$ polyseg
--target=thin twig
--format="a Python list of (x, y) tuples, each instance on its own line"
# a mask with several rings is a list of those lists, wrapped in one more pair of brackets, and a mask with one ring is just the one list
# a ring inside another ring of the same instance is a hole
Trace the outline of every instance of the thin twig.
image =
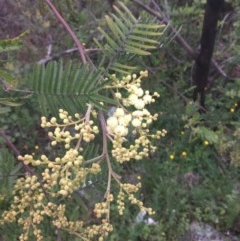
[[(43, 58), (37, 62), (39, 63), (37, 64), (43, 64), (43, 65), (48, 63), (49, 62), (53, 60), (55, 60), (59, 59), (62, 55), (76, 53), (74, 52), (78, 52), (78, 48), (72, 48), (61, 52), (62, 53), (55, 54), (48, 56), (48, 55)], [(96, 48), (91, 48), (89, 49), (85, 49), (85, 53), (98, 52), (102, 51), (101, 50)]]
[(111, 219), (110, 218), (110, 203), (107, 198), (109, 196), (111, 189), (111, 184), (112, 176), (113, 172), (110, 160), (108, 153), (107, 140), (107, 134), (106, 123), (102, 112), (100, 110), (99, 117), (101, 123), (101, 127), (103, 136), (103, 153), (105, 154), (106, 162), (107, 160), (108, 172), (108, 179), (106, 191), (104, 197), (107, 200), (108, 208), (109, 211), (107, 215), (107, 220)]
[(212, 58), (212, 60), (211, 61), (216, 70), (217, 70), (222, 77), (227, 78), (229, 77), (219, 65), (216, 61), (216, 60)]
[[(24, 90), (13, 88), (11, 88), (4, 82), (5, 81), (0, 78), (0, 85), (2, 85), (4, 91), (8, 92), (10, 91), (14, 92), (18, 92), (27, 94), (31, 94), (34, 92), (29, 90)], [(27, 96), (25, 96), (26, 99)], [(22, 97), (20, 98), (24, 98), (24, 97)]]
[(85, 52), (84, 48), (81, 42), (77, 37), (76, 35), (64, 19), (60, 14), (54, 5), (50, 0), (45, 0), (45, 1), (49, 7), (50, 7), (52, 11), (56, 16), (56, 18), (60, 21), (67, 31), (69, 33), (76, 44), (78, 48), (79, 53), (81, 57), (83, 64), (85, 64), (87, 63), (86, 59)]
[(8, 91), (9, 89), (9, 88), (4, 81), (0, 78), (0, 83), (3, 87), (4, 92), (5, 91)]
[[(120, 180), (121, 176), (118, 175), (118, 174), (113, 171), (110, 159), (108, 152), (107, 141), (108, 132), (106, 126), (107, 126), (106, 123), (103, 113), (100, 110), (99, 117), (101, 125), (101, 128), (103, 132), (103, 156), (104, 154), (107, 161), (108, 167), (108, 169), (110, 174), (109, 175), (113, 177), (118, 184), (120, 184), (119, 178)], [(110, 181), (108, 181), (108, 186), (106, 194), (108, 191), (110, 191)]]

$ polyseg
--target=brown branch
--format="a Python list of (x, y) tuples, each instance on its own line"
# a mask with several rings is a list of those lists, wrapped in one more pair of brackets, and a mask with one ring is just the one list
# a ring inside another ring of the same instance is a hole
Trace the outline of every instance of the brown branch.
[(46, 4), (50, 7), (52, 11), (55, 15), (58, 20), (60, 21), (67, 31), (69, 33), (76, 44), (78, 48), (78, 50), (80, 54), (83, 63), (84, 65), (87, 61), (86, 60), (85, 51), (83, 46), (81, 42), (77, 37), (76, 35), (67, 23), (60, 14), (54, 5), (50, 0), (45, 0)]
[[(1, 128), (0, 130), (0, 137), (1, 135), (3, 139), (7, 146), (14, 152), (17, 157), (20, 156), (20, 153), (13, 143), (11, 142), (5, 134), (5, 133)], [(27, 172), (31, 174), (32, 175), (34, 175), (34, 173), (32, 169), (29, 166), (25, 165), (22, 161), (21, 164), (26, 171)]]

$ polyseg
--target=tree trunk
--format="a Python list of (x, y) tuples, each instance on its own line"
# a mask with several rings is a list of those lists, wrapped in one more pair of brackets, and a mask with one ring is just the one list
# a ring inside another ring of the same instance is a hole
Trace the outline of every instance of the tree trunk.
[(207, 86), (208, 82), (208, 77), (215, 41), (217, 30), (217, 24), (219, 17), (220, 12), (224, 4), (224, 0), (207, 0), (202, 30), (200, 51), (195, 61), (195, 70), (193, 74), (193, 81), (196, 87), (193, 98), (195, 102), (199, 95), (200, 99), (200, 104), (204, 111), (205, 109), (205, 90)]

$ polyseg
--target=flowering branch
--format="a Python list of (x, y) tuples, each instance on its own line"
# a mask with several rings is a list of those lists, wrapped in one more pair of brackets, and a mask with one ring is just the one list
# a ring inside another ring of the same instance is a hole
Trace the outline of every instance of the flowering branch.
[[(158, 115), (150, 113), (147, 109), (147, 105), (153, 103), (159, 94), (155, 92), (152, 95), (148, 90), (144, 91), (141, 87), (141, 80), (149, 75), (147, 71), (140, 71), (139, 75), (134, 74), (118, 79), (116, 75), (112, 75), (110, 85), (105, 87), (118, 101), (117, 107), (113, 107), (113, 114), (105, 119), (102, 110), (96, 111), (92, 105), (89, 105), (85, 114), (76, 114), (72, 117), (66, 110), (59, 109), (59, 120), (55, 117), (51, 117), (49, 121), (44, 117), (41, 118), (41, 127), (46, 128), (53, 128), (48, 133), (52, 147), (63, 144), (63, 151), (60, 156), (56, 156), (53, 160), (44, 154), (38, 157), (31, 155), (19, 156), (19, 160), (25, 165), (40, 166), (42, 171), (37, 175), (26, 176), (18, 179), (14, 188), (15, 194), (19, 198), (15, 198), (11, 206), (10, 210), (3, 213), (4, 222), (10, 222), (18, 219), (18, 223), (23, 226), (23, 232), (19, 240), (27, 240), (28, 236), (28, 231), (31, 227), (38, 241), (42, 240), (41, 229), (39, 225), (44, 221), (44, 217), (51, 218), (52, 223), (57, 230), (61, 229), (87, 240), (95, 240), (95, 237), (106, 237), (112, 229), (110, 222), (110, 206), (116, 196), (111, 187), (113, 179), (117, 184), (119, 188), (119, 192), (116, 199), (119, 214), (122, 215), (125, 208), (125, 203), (127, 200), (132, 204), (137, 206), (151, 215), (154, 213), (152, 209), (144, 206), (143, 202), (135, 197), (141, 186), (140, 181), (136, 184), (126, 183), (122, 183), (120, 176), (114, 172), (113, 167), (114, 161), (120, 164), (126, 162), (133, 160), (141, 160), (149, 155), (149, 153), (156, 149), (152, 142), (155, 139), (159, 139), (165, 135), (166, 131), (164, 130), (151, 133), (149, 127), (153, 121), (157, 120)], [(101, 161), (106, 160), (108, 173), (106, 190), (103, 196), (104, 202), (95, 203), (94, 212), (96, 216), (102, 222), (98, 225), (83, 227), (84, 222), (80, 220), (74, 221), (68, 220), (65, 212), (66, 206), (59, 201), (69, 200), (74, 192), (76, 192), (85, 186), (86, 178), (100, 173), (102, 168)], [(89, 158), (88, 153), (86, 154), (83, 149), (89, 142), (94, 142), (95, 138), (100, 132), (102, 135), (102, 155)], [(25, 213), (24, 218), (21, 217), (21, 213)], [(30, 205), (31, 210), (27, 209)]]

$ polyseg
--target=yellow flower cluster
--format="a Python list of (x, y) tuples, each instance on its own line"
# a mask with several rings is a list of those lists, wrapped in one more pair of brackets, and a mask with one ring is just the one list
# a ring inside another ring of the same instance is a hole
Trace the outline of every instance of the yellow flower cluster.
[(83, 240), (94, 240), (103, 241), (104, 237), (108, 236), (109, 232), (111, 232), (113, 229), (112, 225), (106, 219), (102, 219), (101, 221), (102, 222), (97, 225), (96, 224), (92, 225), (85, 226), (85, 223), (82, 221), (70, 221), (66, 218), (65, 209), (66, 209), (65, 205), (60, 205), (56, 208), (56, 212), (52, 214), (54, 215), (55, 219), (53, 223), (58, 229), (62, 229), (67, 230), (70, 232), (74, 233)]
[[(19, 238), (22, 241), (28, 240), (28, 235), (33, 235), (39, 241), (43, 239), (39, 226), (44, 220), (45, 216), (51, 217), (53, 225), (59, 228), (65, 228), (72, 231), (73, 229), (78, 230), (84, 223), (81, 221), (67, 221), (65, 214), (65, 206), (52, 203), (48, 200), (59, 200), (71, 196), (72, 193), (84, 185), (86, 176), (90, 174), (98, 174), (101, 170), (99, 163), (95, 162), (91, 162), (86, 166), (82, 151), (78, 143), (82, 140), (87, 142), (94, 139), (94, 135), (98, 133), (98, 128), (86, 117), (81, 119), (79, 115), (74, 115), (77, 120), (73, 120), (66, 111), (60, 110), (59, 116), (62, 121), (60, 125), (54, 116), (48, 123), (45, 117), (42, 117), (42, 127), (55, 127), (54, 132), (49, 132), (49, 136), (53, 139), (52, 144), (54, 145), (59, 142), (65, 142), (65, 153), (60, 157), (56, 157), (52, 160), (45, 155), (41, 155), (38, 159), (31, 155), (20, 156), (17, 158), (26, 165), (40, 166), (42, 171), (38, 177), (29, 173), (24, 177), (18, 179), (14, 188), (14, 199), (12, 204), (10, 210), (3, 213), (3, 218), (5, 222), (12, 222), (17, 220), (19, 225), (23, 226), (23, 232)], [(102, 236), (95, 230), (106, 229), (103, 233), (107, 233), (111, 229), (109, 225), (105, 223), (87, 229), (83, 228), (82, 232), (88, 239), (88, 236)], [(73, 140), (77, 140), (74, 148), (69, 147)], [(74, 132), (66, 129), (70, 127), (74, 127)]]
[[(43, 155), (39, 159), (35, 160), (32, 155), (19, 156), (19, 160), (23, 161), (25, 165), (31, 164), (34, 166), (42, 166), (46, 167), (41, 174), (42, 184), (44, 189), (48, 190), (49, 188), (52, 189), (59, 190), (53, 193), (54, 196), (67, 196), (80, 187), (84, 183), (85, 179), (88, 174), (98, 174), (101, 170), (99, 163), (93, 163), (88, 168), (83, 165), (84, 159), (82, 155), (75, 149), (71, 149), (67, 150), (63, 157), (56, 157), (53, 161), (49, 160), (47, 156)], [(30, 186), (28, 184), (28, 189)]]
[[(141, 110), (144, 109), (145, 105), (155, 102), (154, 96), (155, 97), (159, 97), (159, 93), (155, 92), (151, 96), (148, 90), (144, 91), (141, 87), (141, 83), (142, 79), (148, 77), (148, 71), (140, 71), (139, 77), (135, 74), (124, 77), (120, 80), (114, 75), (112, 75), (113, 85), (109, 88), (116, 89), (117, 89), (115, 96), (118, 100), (122, 102), (124, 106), (133, 106), (137, 109)], [(124, 90), (128, 93), (126, 98), (122, 93), (121, 94), (122, 90)], [(121, 90), (121, 92), (118, 91)]]
[(107, 194), (109, 195), (104, 195), (106, 196), (105, 198), (106, 200), (104, 202), (98, 203), (95, 204), (94, 212), (97, 218), (102, 218), (104, 215), (106, 219), (109, 219), (110, 211), (110, 204), (114, 199), (114, 198), (113, 194)]
[[(151, 134), (149, 128), (153, 121), (157, 121), (158, 114), (153, 115), (146, 109), (146, 105), (154, 102), (156, 97), (160, 95), (156, 92), (151, 96), (148, 90), (144, 92), (141, 86), (141, 82), (142, 78), (147, 77), (149, 72), (145, 71), (141, 71), (139, 77), (135, 74), (127, 76), (120, 80), (114, 75), (112, 76), (113, 80), (113, 85), (110, 87), (117, 90), (115, 96), (121, 104), (122, 107), (116, 108), (114, 112), (107, 120), (107, 128), (109, 136), (112, 141), (113, 145), (112, 155), (117, 161), (121, 163), (132, 159), (139, 160), (143, 159), (144, 157), (148, 157), (149, 153), (155, 151), (156, 147), (152, 143), (152, 139), (159, 139), (166, 135), (166, 130), (158, 131), (154, 134)], [(127, 135), (134, 140), (130, 145), (129, 142), (126, 138)], [(135, 108), (133, 111), (128, 111), (126, 107)], [(127, 93), (121, 94), (120, 91), (125, 92)]]
[[(33, 233), (37, 241), (42, 239), (41, 230), (37, 227), (43, 220), (44, 212), (43, 203), (44, 195), (43, 191), (40, 186), (40, 182), (38, 182), (37, 176), (33, 175), (34, 176), (29, 176), (25, 178), (19, 178), (16, 183), (15, 188), (14, 195), (14, 200), (11, 206), (11, 211), (5, 211), (2, 216), (5, 222), (10, 222), (17, 221), (23, 228), (23, 232), (19, 239), (20, 241), (28, 240), (28, 232), (30, 227), (32, 227)], [(24, 216), (24, 215), (17, 220), (17, 217), (19, 215), (24, 214), (28, 209), (28, 216)]]
[[(18, 224), (23, 226), (23, 232), (19, 238), (22, 241), (28, 240), (29, 229), (32, 228), (32, 231), (37, 241), (43, 239), (39, 226), (44, 220), (44, 216), (52, 217), (54, 226), (61, 228), (68, 228), (70, 231), (74, 227), (79, 230), (80, 221), (72, 222), (68, 222), (64, 214), (65, 209), (61, 206), (48, 202), (49, 199), (57, 201), (61, 198), (68, 196), (75, 190), (82, 186), (85, 180), (86, 175), (91, 174), (95, 174), (101, 171), (99, 164), (93, 162), (89, 168), (83, 166), (83, 158), (75, 149), (69, 149), (62, 158), (58, 157), (53, 161), (51, 161), (45, 156), (43, 154), (39, 160), (34, 160), (33, 156), (29, 155), (21, 156), (18, 158), (26, 164), (33, 164), (31, 165), (46, 167), (41, 174), (41, 179), (34, 175), (27, 174), (27, 176), (18, 179), (14, 189), (14, 199), (10, 210), (4, 212), (2, 217), (5, 222), (12, 222), (16, 220), (19, 215), (26, 214), (18, 219)], [(83, 229), (87, 237), (88, 235), (85, 229)], [(93, 232), (90, 228), (88, 232)]]
[(79, 142), (82, 138), (85, 142), (89, 142), (91, 141), (95, 138), (95, 134), (98, 134), (99, 132), (98, 126), (94, 125), (94, 124), (93, 120), (90, 120), (90, 113), (89, 113), (85, 116), (81, 118), (79, 114), (75, 114), (75, 119), (71, 116), (69, 115), (67, 111), (60, 109), (59, 112), (59, 118), (61, 119), (62, 123), (57, 123), (57, 118), (53, 117), (48, 121), (47, 122), (46, 117), (42, 117), (41, 120), (41, 125), (43, 128), (48, 127), (55, 127), (55, 128), (54, 132), (49, 132), (49, 136), (52, 140), (51, 144), (54, 146), (58, 143), (63, 142), (65, 143), (65, 147), (66, 149), (70, 148), (70, 145), (73, 140), (78, 140)]
[[(98, 241), (103, 241), (105, 237), (107, 237), (109, 234), (113, 229), (112, 225), (110, 224), (108, 220), (104, 219), (102, 219), (102, 223), (98, 225), (94, 225), (86, 227), (85, 230), (84, 235), (86, 232), (86, 235), (84, 236), (88, 237), (84, 240), (96, 240), (95, 237), (98, 237)], [(80, 236), (81, 240), (83, 236)]]
[(123, 215), (123, 213), (125, 209), (125, 199), (127, 198), (130, 202), (130, 203), (138, 206), (140, 210), (145, 212), (149, 214), (149, 215), (153, 215), (155, 212), (151, 209), (153, 208), (146, 208), (143, 203), (143, 202), (138, 199), (133, 195), (138, 192), (141, 187), (141, 183), (138, 183), (135, 185), (129, 183), (125, 183), (120, 185), (120, 190), (118, 194), (117, 200), (117, 204), (119, 215)]
[[(47, 217), (52, 219), (52, 223), (57, 229), (64, 230), (75, 233), (76, 235), (80, 237), (84, 240), (96, 240), (97, 237), (99, 241), (102, 241), (104, 236), (105, 237), (113, 230), (112, 225), (108, 223), (107, 219), (102, 219), (102, 223), (95, 225), (89, 225), (85, 228), (85, 223), (82, 221), (70, 221), (67, 219), (65, 211), (66, 209), (65, 205), (61, 204), (57, 205), (51, 202), (45, 203), (42, 201), (28, 198), (25, 204), (29, 209), (29, 216), (25, 216), (18, 219), (18, 224), (22, 225), (23, 229), (23, 233), (20, 235), (19, 240), (24, 241), (29, 240), (29, 234), (34, 235), (35, 239), (33, 240), (42, 241), (43, 237), (40, 225), (44, 218)], [(12, 210), (11, 212), (6, 212), (3, 214), (4, 220), (9, 221), (8, 218), (13, 218), (14, 214)], [(34, 196), (37, 196), (36, 192)], [(21, 210), (20, 213), (24, 213)], [(30, 231), (32, 227), (32, 232)]]
[[(84, 223), (81, 221), (68, 221), (65, 215), (65, 205), (57, 205), (48, 201), (50, 199), (55, 201), (62, 197), (68, 196), (82, 184), (83, 184), (85, 177), (88, 173), (96, 173), (100, 171), (99, 164), (93, 163), (91, 168), (84, 168), (78, 165), (77, 167), (73, 164), (69, 165), (70, 162), (75, 163), (74, 159), (77, 159), (77, 154), (74, 150), (70, 149), (64, 157), (58, 159), (53, 162), (49, 161), (45, 156), (41, 156), (41, 160), (34, 160), (32, 156), (28, 155), (18, 158), (25, 163), (30, 163), (34, 165), (47, 165), (47, 168), (43, 170), (41, 179), (40, 180), (34, 175), (29, 175), (24, 178), (19, 178), (15, 186), (14, 199), (10, 210), (4, 212), (2, 217), (5, 222), (12, 222), (17, 220), (19, 225), (23, 226), (23, 232), (19, 238), (22, 241), (28, 240), (29, 230), (32, 229), (32, 233), (35, 237), (37, 241), (39, 241), (43, 239), (41, 232), (40, 226), (46, 216), (51, 218), (53, 225), (60, 229), (65, 229), (78, 232), (81, 230), (82, 237), (86, 236), (86, 238), (91, 237), (103, 237), (97, 232), (101, 229), (104, 237), (112, 229), (111, 225), (105, 222), (100, 225), (95, 225), (87, 228), (83, 227)], [(22, 217), (17, 219), (18, 215)]]

